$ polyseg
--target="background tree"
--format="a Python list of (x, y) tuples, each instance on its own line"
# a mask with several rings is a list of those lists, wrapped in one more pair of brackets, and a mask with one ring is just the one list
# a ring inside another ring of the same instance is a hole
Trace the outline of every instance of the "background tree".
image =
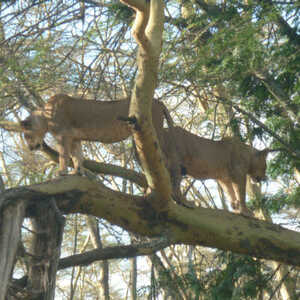
[[(248, 205), (260, 217), (294, 230), (299, 226), (299, 57), (299, 5), (292, 1), (191, 1), (165, 1), (165, 18), (162, 49), (157, 83), (153, 82), (151, 89), (157, 86), (155, 94), (171, 111), (175, 124), (201, 136), (214, 139), (234, 135), (259, 148), (282, 148), (280, 152), (270, 155), (268, 163), (269, 180), (260, 187), (249, 185)], [(12, 212), (13, 220), (31, 215), (22, 226), (22, 242), (19, 246), (9, 291), (10, 297), (38, 297), (43, 289), (42, 282), (33, 280), (43, 271), (40, 266), (51, 260), (41, 252), (44, 239), (39, 233), (42, 219), (50, 211), (48, 224), (59, 224), (47, 233), (50, 241), (58, 248), (65, 259), (58, 261), (59, 251), (50, 255), (57, 264), (56, 295), (69, 299), (123, 299), (127, 298), (198, 299), (295, 299), (299, 296), (299, 267), (278, 266), (268, 261), (199, 246), (169, 246), (175, 242), (157, 224), (156, 215), (146, 210), (154, 230), (165, 238), (158, 241), (130, 235), (126, 230), (134, 229), (133, 223), (123, 229), (111, 224), (125, 225), (121, 219), (109, 217), (105, 210), (109, 203), (104, 201), (108, 194), (103, 192), (94, 202), (103, 201), (101, 218), (94, 219), (70, 212), (92, 213), (76, 205), (71, 210), (68, 204), (50, 202), (38, 211), (39, 205), (25, 209), (24, 203), (18, 203)], [(136, 60), (138, 45), (131, 34), (136, 12), (117, 1), (76, 0), (41, 2), (26, 0), (0, 2), (0, 100), (1, 124), (22, 119), (33, 109), (41, 106), (51, 94), (62, 92), (94, 99), (113, 100), (134, 94), (138, 67)], [(42, 152), (29, 153), (21, 135), (1, 129), (1, 178), (5, 189), (21, 187), (54, 179), (57, 166)], [(84, 144), (85, 155), (92, 160), (117, 166), (86, 162), (105, 186), (123, 193), (141, 196), (146, 179), (121, 167), (141, 172), (132, 157), (132, 143), (129, 139), (117, 145)], [(182, 190), (187, 199), (199, 207), (228, 209), (226, 196), (216, 182), (184, 178)], [(151, 199), (150, 203), (157, 203), (157, 209), (173, 209), (167, 175), (159, 164), (161, 177), (156, 178), (151, 169), (156, 152), (154, 158), (145, 153), (144, 167), (148, 183), (152, 182), (160, 197)], [(87, 187), (96, 193), (103, 187), (84, 178), (75, 183), (67, 178), (62, 184), (66, 186)], [(150, 267), (140, 270), (145, 261), (137, 260), (137, 274), (125, 258), (151, 254), (147, 262)], [(64, 194), (59, 181), (53, 181), (54, 197), (61, 189), (65, 201), (78, 199), (78, 194)], [(122, 196), (125, 204), (118, 209), (129, 212), (128, 218), (135, 220), (135, 208)], [(209, 213), (219, 228), (226, 225), (226, 215)], [(144, 146), (152, 142), (152, 136), (135, 133), (134, 137)], [(176, 208), (182, 222), (194, 215), (183, 208)], [(299, 256), (287, 250), (291, 264), (299, 265)], [(11, 217), (6, 211), (1, 215), (0, 227)], [(47, 136), (46, 142), (55, 148), (55, 142), (51, 136)], [(140, 234), (147, 234), (145, 222), (140, 225)], [(56, 272), (55, 268), (46, 270), (50, 277)], [(139, 2), (144, 9), (146, 1), (132, 1), (132, 5)], [(151, 91), (144, 91), (149, 104)], [(41, 201), (44, 193), (32, 197)], [(136, 286), (136, 291), (129, 292), (129, 285)], [(47, 297), (54, 297), (51, 286)], [(190, 235), (198, 231), (190, 227)], [(50, 188), (43, 184), (40, 191)], [(59, 211), (65, 213), (65, 223)], [(2, 198), (4, 202), (8, 195), (7, 191)], [(23, 192), (14, 197), (19, 199)], [(294, 240), (299, 251), (300, 245)]]

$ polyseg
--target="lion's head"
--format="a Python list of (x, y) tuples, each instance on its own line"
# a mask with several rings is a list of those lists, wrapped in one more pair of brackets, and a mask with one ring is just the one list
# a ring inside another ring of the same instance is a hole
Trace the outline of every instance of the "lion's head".
[(270, 150), (269, 149), (265, 149), (261, 151), (255, 150), (255, 152), (253, 154), (250, 164), (250, 169), (249, 174), (254, 181), (259, 182), (266, 180), (266, 157)]
[(47, 123), (45, 119), (41, 114), (40, 112), (34, 112), (24, 120), (20, 122), (20, 125), (22, 130), (24, 134), (24, 137), (28, 146), (30, 150), (35, 150), (40, 148), (43, 142), (44, 137), (47, 131)]

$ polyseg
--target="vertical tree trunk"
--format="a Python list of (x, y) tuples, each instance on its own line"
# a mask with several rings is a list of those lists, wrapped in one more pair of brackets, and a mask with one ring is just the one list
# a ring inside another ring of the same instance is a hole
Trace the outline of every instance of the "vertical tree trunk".
[(25, 213), (26, 205), (26, 201), (20, 201), (17, 203), (13, 203), (7, 207), (3, 208), (3, 203), (0, 203), (0, 300), (4, 300), (6, 297), (8, 285), (13, 270), (14, 262), (20, 239), (21, 233), (21, 228), (23, 221)]
[(136, 12), (135, 22), (133, 26), (132, 33), (139, 47), (137, 58), (138, 70), (130, 104), (129, 115), (135, 124), (133, 135), (137, 150), (149, 187), (157, 192), (160, 197), (153, 201), (153, 206), (160, 211), (166, 210), (168, 204), (171, 199), (172, 190), (170, 177), (166, 168), (163, 163), (162, 153), (159, 144), (152, 122), (152, 103), (155, 89), (157, 86), (157, 76), (159, 64), (159, 59), (162, 47), (162, 36), (164, 21), (164, 4), (163, 0), (147, 1), (120, 0), (125, 4), (133, 8)]
[(136, 257), (131, 259), (131, 300), (137, 300), (137, 259)]
[(30, 263), (28, 275), (28, 281), (27, 288), (32, 292), (32, 299), (36, 296), (44, 300), (54, 300), (55, 294), (55, 288), (57, 267), (60, 254), (64, 224), (64, 219), (60, 214), (54, 201), (48, 202), (40, 202), (36, 207), (36, 216), (32, 221), (33, 236), (31, 248), (32, 255), (33, 255)]
[[(109, 262), (106, 260), (99, 263), (101, 268), (101, 275), (100, 282), (101, 286), (99, 294), (100, 298), (101, 299), (105, 300), (109, 300), (110, 299), (109, 286)], [(88, 216), (87, 219), (88, 226), (91, 234), (92, 240), (92, 242), (95, 248), (102, 249), (103, 247), (101, 240), (99, 228), (98, 229), (97, 219), (94, 217)]]

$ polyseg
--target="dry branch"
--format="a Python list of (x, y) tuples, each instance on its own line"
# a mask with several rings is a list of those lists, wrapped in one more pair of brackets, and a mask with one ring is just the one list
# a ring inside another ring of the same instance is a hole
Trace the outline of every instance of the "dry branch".
[(74, 266), (84, 265), (88, 265), (96, 261), (100, 261), (104, 260), (113, 259), (130, 258), (139, 256), (150, 255), (169, 246), (171, 242), (167, 240), (162, 238), (162, 239), (155, 240), (148, 242), (137, 244), (118, 246), (112, 247), (108, 247), (101, 249), (97, 249), (91, 250), (81, 254), (72, 255), (68, 257), (62, 258), (59, 262), (58, 269), (62, 269)]
[(4, 120), (0, 121), (0, 127), (8, 131), (21, 132), (22, 132), (21, 128), (19, 123), (14, 122), (10, 121), (9, 121)]

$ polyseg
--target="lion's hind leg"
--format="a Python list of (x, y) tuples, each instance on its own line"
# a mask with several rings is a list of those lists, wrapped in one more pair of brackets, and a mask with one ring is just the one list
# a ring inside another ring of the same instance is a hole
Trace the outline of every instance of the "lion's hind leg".
[(83, 175), (86, 176), (91, 179), (95, 179), (97, 178), (96, 174), (91, 171), (83, 166), (84, 156), (83, 158), (82, 150), (82, 146), (80, 141), (73, 141), (72, 143), (71, 156), (74, 168), (74, 172), (73, 170), (72, 174), (83, 176)]

